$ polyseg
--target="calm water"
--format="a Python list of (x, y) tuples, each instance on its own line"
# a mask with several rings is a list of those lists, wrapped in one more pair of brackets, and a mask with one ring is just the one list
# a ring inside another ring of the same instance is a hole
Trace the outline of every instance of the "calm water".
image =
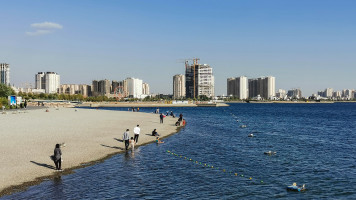
[[(165, 143), (160, 145), (152, 144), (139, 148), (133, 153), (119, 154), (101, 163), (88, 167), (76, 170), (74, 174), (63, 176), (30, 188), (26, 191), (4, 197), (0, 199), (276, 199), (356, 199), (356, 104), (337, 103), (333, 104), (233, 104), (229, 107), (223, 108), (163, 108), (163, 111), (172, 110), (177, 114), (182, 113), (189, 124), (177, 134), (165, 139)], [(286, 186), (293, 183), (306, 184), (307, 192), (286, 192)], [(277, 155), (269, 156), (262, 153), (269, 150), (276, 151)], [(141, 108), (140, 111), (153, 112), (153, 108)], [(246, 136), (251, 132), (257, 137), (251, 138)], [(182, 157), (169, 154), (167, 150), (174, 152)], [(199, 162), (187, 161), (185, 157)], [(240, 125), (247, 125), (247, 128), (240, 128)], [(204, 167), (205, 163), (211, 167)]]

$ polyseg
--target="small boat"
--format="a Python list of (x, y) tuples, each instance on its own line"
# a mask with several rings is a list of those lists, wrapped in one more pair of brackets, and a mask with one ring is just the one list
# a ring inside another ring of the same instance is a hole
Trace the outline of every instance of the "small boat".
[(306, 190), (305, 185), (304, 183), (303, 186), (297, 186), (296, 182), (295, 184), (294, 182), (293, 185), (289, 186), (287, 186), (287, 190), (294, 191), (298, 191), (298, 192)]
[(252, 133), (247, 136), (249, 137), (254, 137), (254, 135)]
[(248, 127), (246, 126), (248, 125), (242, 125), (239, 127), (244, 128)]
[(266, 151), (268, 152), (264, 152), (264, 154), (269, 155), (275, 155), (277, 153), (273, 151)]

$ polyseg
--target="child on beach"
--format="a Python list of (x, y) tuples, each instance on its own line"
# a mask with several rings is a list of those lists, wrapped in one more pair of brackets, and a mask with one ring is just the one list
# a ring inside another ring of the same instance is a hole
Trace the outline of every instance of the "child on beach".
[(164, 143), (164, 142), (159, 139), (159, 136), (158, 138), (157, 136), (156, 141), (157, 144)]
[(131, 137), (130, 141), (129, 141), (131, 145), (132, 150), (134, 151), (135, 141), (133, 137)]

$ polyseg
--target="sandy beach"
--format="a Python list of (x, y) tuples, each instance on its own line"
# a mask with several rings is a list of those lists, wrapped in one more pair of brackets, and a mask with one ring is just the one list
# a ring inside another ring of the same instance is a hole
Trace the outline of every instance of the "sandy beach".
[[(146, 113), (134, 112), (68, 108), (49, 108), (49, 113), (44, 109), (32, 110), (15, 114), (11, 111), (6, 112), (9, 114), (0, 114), (1, 125), (0, 134), (0, 150), (1, 154), (0, 175), (1, 179), (0, 184), (0, 196), (9, 193), (18, 186), (22, 187), (34, 184), (36, 180), (41, 182), (41, 177), (49, 177), (57, 175), (59, 173), (70, 173), (71, 169), (79, 167), (83, 164), (102, 159), (112, 154), (119, 153), (124, 151), (124, 143), (120, 141), (125, 130), (130, 128), (130, 136), (134, 137), (133, 129), (139, 123), (141, 131), (137, 146), (153, 142), (156, 138), (150, 135), (152, 131), (155, 127), (162, 138), (177, 132), (177, 128), (174, 124), (178, 118), (165, 117), (163, 125), (159, 123), (159, 115)], [(54, 163), (49, 157), (53, 152), (56, 143), (62, 143), (66, 143), (66, 147), (62, 148), (63, 159), (62, 166), (65, 172), (58, 172), (54, 170)]]

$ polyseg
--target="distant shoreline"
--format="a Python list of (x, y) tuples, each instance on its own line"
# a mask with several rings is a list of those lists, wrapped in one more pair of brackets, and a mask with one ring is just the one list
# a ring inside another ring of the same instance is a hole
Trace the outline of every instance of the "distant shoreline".
[(192, 104), (171, 104), (155, 103), (151, 103), (153, 102), (146, 103), (120, 102), (102, 102), (98, 103), (94, 102), (86, 102), (82, 104), (78, 104), (75, 106), (79, 108), (82, 107), (89, 107), (93, 108), (100, 107), (125, 107), (129, 108), (134, 107), (149, 107), (153, 108), (164, 107), (223, 107), (230, 106), (226, 103), (212, 103)]
[[(266, 103), (272, 103), (289, 104), (324, 104), (341, 103), (356, 103), (356, 101), (320, 101), (322, 102), (310, 101), (307, 102), (303, 101), (251, 101), (248, 103), (259, 103), (257, 104)], [(229, 102), (224, 102), (227, 103), (247, 103), (249, 102), (241, 101), (233, 101)]]

